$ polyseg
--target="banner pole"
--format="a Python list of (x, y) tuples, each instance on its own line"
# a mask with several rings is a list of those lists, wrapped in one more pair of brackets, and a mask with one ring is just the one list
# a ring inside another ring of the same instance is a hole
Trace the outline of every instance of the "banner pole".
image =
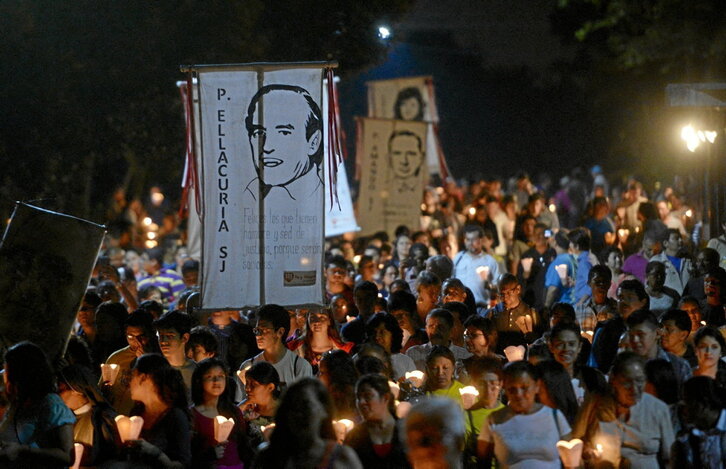
[[(265, 280), (266, 275), (265, 264), (265, 256), (264, 252), (265, 248), (264, 231), (265, 220), (264, 213), (264, 189), (263, 184), (257, 184), (258, 188), (257, 192), (259, 212), (258, 215), (260, 229), (258, 233), (259, 247), (259, 260), (260, 264), (259, 269), (260, 275), (259, 288), (259, 301), (260, 307), (266, 303), (265, 292)], [(264, 181), (264, 166), (263, 162), (264, 150), (264, 139), (260, 136), (256, 137), (258, 142), (257, 151), (259, 178), (260, 182)], [(264, 128), (264, 95), (261, 95), (258, 101), (258, 107), (257, 114), (259, 117), (259, 122)], [(264, 69), (257, 69), (257, 89), (260, 90), (264, 85)]]

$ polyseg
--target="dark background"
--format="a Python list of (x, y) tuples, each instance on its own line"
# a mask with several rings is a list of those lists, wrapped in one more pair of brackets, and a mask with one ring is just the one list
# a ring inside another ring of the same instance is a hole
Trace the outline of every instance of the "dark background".
[[(691, 121), (724, 131), (721, 113), (667, 107), (665, 84), (726, 80), (726, 6), (719, 0), (672, 1), (495, 0), (436, 2), (432, 0), (310, 1), (177, 1), (145, 2), (19, 0), (0, 3), (0, 67), (5, 78), (0, 94), (0, 215), (7, 217), (15, 200), (35, 200), (37, 205), (103, 222), (113, 188), (123, 185), (133, 197), (144, 197), (152, 183), (160, 185), (170, 200), (178, 200), (183, 162), (183, 114), (175, 82), (183, 78), (179, 64), (322, 60), (339, 60), (341, 107), (350, 152), (348, 170), (353, 173), (354, 115), (366, 115), (364, 81), (398, 76), (433, 75), (436, 88), (443, 148), (454, 177), (507, 177), (524, 168), (534, 176), (546, 170), (555, 181), (577, 166), (602, 165), (613, 183), (635, 174), (651, 186), (656, 180), (668, 185), (676, 174), (701, 182), (705, 153), (688, 153), (679, 137), (680, 127)], [(390, 25), (394, 35), (384, 42), (375, 35), (381, 24)], [(723, 152), (720, 143), (714, 150), (717, 160)]]

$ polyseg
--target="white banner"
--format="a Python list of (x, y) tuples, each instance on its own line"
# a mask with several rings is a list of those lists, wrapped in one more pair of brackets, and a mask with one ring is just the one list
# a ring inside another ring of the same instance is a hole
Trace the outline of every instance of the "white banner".
[(423, 122), (403, 121), (365, 118), (360, 121), (359, 152), (356, 156), (361, 165), (361, 177), (358, 202), (358, 212), (363, 234), (371, 234), (382, 230), (392, 234), (399, 225), (406, 225), (413, 231), (418, 230), (420, 225), (419, 219), (424, 186), (428, 176), (425, 162), (426, 158), (427, 124)]
[[(339, 163), (337, 170), (337, 201), (334, 197), (331, 204), (331, 198), (329, 195), (325, 197), (326, 208), (325, 209), (325, 236), (330, 237), (337, 236), (349, 232), (359, 231), (360, 227), (357, 224), (354, 212), (346, 170), (344, 163)], [(326, 124), (325, 128), (328, 129), (327, 123), (327, 119), (329, 115), (328, 84), (327, 80), (324, 80), (323, 107), (323, 114), (326, 120)], [(329, 159), (325, 157), (325, 171), (328, 175), (330, 170), (329, 163)], [(338, 122), (338, 129), (342, 128), (340, 122), (339, 112), (336, 108), (335, 117)], [(325, 154), (328, 155), (328, 140), (326, 137), (325, 142)], [(339, 81), (337, 76), (335, 82)]]
[(426, 162), (429, 174), (440, 174), (443, 178), (449, 174), (444, 155), (434, 128), (438, 124), (439, 120), (432, 77), (428, 76), (420, 76), (371, 81), (366, 83), (368, 90), (368, 116), (374, 118), (393, 119), (409, 121), (423, 121), (429, 123), (427, 131)]
[(322, 268), (323, 257), (324, 159), (324, 128), (321, 110), (323, 67), (282, 68), (284, 64), (266, 67), (259, 66), (198, 69), (202, 139), (202, 190), (204, 202), (202, 274), (202, 309), (237, 309), (269, 303), (291, 306), (321, 304), (323, 297)]
[(368, 90), (368, 117), (413, 121), (439, 122), (433, 91), (432, 78), (428, 76), (421, 76), (372, 81), (366, 83)]

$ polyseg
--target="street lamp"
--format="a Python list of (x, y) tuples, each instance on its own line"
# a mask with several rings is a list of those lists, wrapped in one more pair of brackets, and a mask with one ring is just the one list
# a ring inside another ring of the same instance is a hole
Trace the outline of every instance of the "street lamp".
[(379, 26), (378, 33), (379, 38), (385, 41), (389, 39), (391, 39), (390, 38), (392, 34), (391, 28), (385, 25)]
[(711, 222), (710, 183), (710, 175), (711, 155), (712, 147), (715, 142), (717, 136), (717, 132), (712, 130), (703, 130), (694, 128), (690, 123), (681, 130), (681, 137), (686, 143), (687, 148), (691, 152), (695, 152), (697, 148), (703, 144), (707, 143), (706, 163), (704, 168), (703, 217), (703, 233), (704, 239), (708, 240), (711, 236), (710, 230)]
[(697, 130), (690, 124), (682, 128), (681, 137), (685, 142), (689, 151), (694, 152), (698, 147), (702, 143), (708, 142), (712, 144), (714, 143), (717, 135), (717, 131), (705, 130)]

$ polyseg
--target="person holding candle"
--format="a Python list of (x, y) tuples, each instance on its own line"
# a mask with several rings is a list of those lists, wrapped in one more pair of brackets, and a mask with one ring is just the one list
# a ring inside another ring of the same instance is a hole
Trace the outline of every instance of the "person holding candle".
[(0, 423), (0, 465), (4, 468), (17, 468), (40, 467), (52, 469), (65, 468), (73, 462), (73, 426), (75, 419), (73, 413), (64, 403), (56, 391), (54, 376), (45, 354), (41, 348), (30, 342), (21, 342), (9, 348), (5, 353), (3, 379), (9, 403), (9, 407)]
[(452, 277), (460, 279), (473, 293), (477, 306), (484, 308), (488, 306), (490, 295), (487, 286), (490, 282), (497, 282), (500, 275), (499, 266), (496, 260), (490, 255), (483, 251), (483, 229), (477, 225), (465, 225), (464, 230), (464, 239), (465, 251), (459, 252), (454, 259), (454, 267)]
[[(610, 319), (617, 314), (617, 305), (615, 301), (607, 296), (608, 290), (611, 284), (612, 276), (611, 270), (607, 266), (600, 264), (592, 267), (588, 274), (588, 284), (590, 288), (591, 294), (587, 295), (580, 299), (574, 306), (578, 322), (583, 331), (593, 333), (597, 323)], [(589, 336), (591, 341), (592, 335)]]
[(260, 469), (274, 469), (290, 467), (309, 468), (357, 469), (363, 468), (356, 454), (351, 448), (336, 443), (336, 435), (331, 420), (333, 413), (332, 401), (323, 384), (317, 379), (305, 377), (293, 383), (283, 395), (276, 417), (276, 425), (270, 436), (270, 443), (259, 452), (253, 466)]
[(545, 276), (545, 308), (550, 308), (555, 302), (562, 302), (572, 304), (576, 304), (575, 291), (575, 281), (574, 281), (576, 265), (569, 251), (570, 241), (566, 233), (560, 230), (551, 238), (553, 247), (558, 254), (548, 267)]
[(128, 415), (134, 404), (130, 394), (131, 365), (134, 360), (146, 353), (158, 352), (158, 342), (154, 340), (153, 315), (143, 310), (137, 310), (127, 316), (125, 323), (127, 346), (113, 353), (106, 361), (106, 365), (118, 365), (118, 371), (116, 379), (113, 383), (101, 382), (104, 387), (108, 386), (108, 396), (109, 402), (114, 409), (121, 414)]
[[(207, 358), (198, 363), (192, 377), (192, 400), (194, 405), (191, 410), (193, 426), (192, 451), (193, 468), (211, 468), (242, 469), (251, 463), (252, 453), (247, 436), (247, 426), (240, 410), (234, 403), (234, 387), (227, 365), (219, 358)], [(217, 416), (234, 419), (234, 426), (226, 441), (215, 441), (215, 420)]]
[(96, 466), (116, 456), (119, 437), (114, 420), (116, 413), (110, 406), (102, 395), (95, 378), (89, 369), (81, 365), (71, 365), (62, 369), (58, 374), (58, 387), (60, 397), (76, 416), (76, 422), (73, 428), (73, 442), (82, 444), (84, 448), (82, 458), (81, 467)]
[(543, 326), (539, 314), (522, 300), (522, 290), (517, 277), (511, 274), (504, 274), (499, 282), (499, 291), (502, 301), (494, 307), (487, 311), (486, 315), (493, 323), (498, 335), (497, 351), (501, 353), (505, 348), (511, 345), (524, 345), (532, 343), (541, 335)]
[(549, 350), (554, 360), (564, 367), (570, 378), (572, 388), (575, 394), (577, 402), (581, 404), (584, 400), (586, 393), (603, 389), (606, 382), (604, 375), (597, 369), (586, 366), (579, 366), (578, 359), (584, 339), (581, 336), (579, 326), (574, 322), (563, 321), (554, 325), (549, 334), (547, 342)]
[(379, 345), (389, 354), (392, 367), (392, 379), (397, 380), (403, 378), (406, 372), (414, 371), (416, 368), (415, 364), (411, 358), (401, 352), (401, 345), (403, 336), (403, 332), (396, 318), (387, 313), (377, 313), (366, 323), (366, 328), (368, 340)]
[(526, 468), (531, 467), (556, 469), (561, 467), (556, 443), (570, 433), (570, 427), (564, 415), (558, 410), (550, 408), (535, 401), (539, 388), (539, 373), (533, 365), (523, 360), (507, 364), (504, 368), (503, 373), (504, 391), (509, 401), (507, 405), (489, 416), (482, 427), (479, 437), (479, 455), (483, 462), (482, 467), (490, 467), (494, 456), (503, 467), (516, 468)]
[(459, 405), (463, 407), (460, 390), (465, 386), (454, 378), (454, 374), (456, 366), (456, 361), (453, 354), (449, 348), (439, 345), (435, 345), (430, 350), (426, 358), (426, 380), (424, 388), (427, 393), (434, 396), (446, 397), (456, 401)]
[(345, 445), (350, 446), (357, 454), (364, 468), (405, 468), (409, 466), (399, 433), (394, 405), (394, 398), (386, 378), (377, 374), (368, 374), (361, 377), (356, 384), (356, 396), (357, 408), (364, 421), (355, 426), (346, 437)]
[(465, 410), (466, 442), (464, 456), (466, 466), (473, 466), (477, 463), (478, 440), (482, 425), (488, 416), (504, 407), (500, 400), (502, 385), (502, 360), (493, 356), (486, 356), (473, 361), (468, 370), (471, 385), (478, 391), (478, 399), (473, 406)]
[(726, 350), (726, 345), (724, 339), (719, 330), (705, 325), (694, 334), (694, 343), (696, 356), (699, 364), (693, 369), (693, 376), (707, 376), (715, 380), (722, 392), (726, 392), (726, 363), (722, 359)]
[(281, 385), (278, 373), (274, 367), (267, 362), (258, 362), (245, 372), (245, 385), (246, 399), (238, 405), (247, 424), (247, 430), (250, 447), (256, 448), (265, 440), (262, 429), (274, 423), (281, 392)]
[(186, 391), (181, 373), (172, 367), (162, 355), (154, 354), (145, 354), (137, 359), (132, 368), (132, 375), (130, 383), (131, 397), (136, 403), (130, 414), (140, 416), (144, 419), (139, 439), (126, 442), (127, 459), (110, 466), (116, 468), (149, 468), (180, 469), (188, 467), (191, 462), (191, 432)]
[(585, 457), (593, 467), (618, 467), (624, 464), (639, 468), (654, 469), (668, 465), (670, 446), (674, 440), (670, 413), (667, 405), (644, 391), (646, 379), (644, 358), (633, 352), (626, 351), (618, 354), (613, 364), (610, 376), (608, 390), (603, 393), (593, 393), (588, 397), (583, 405), (573, 428), (572, 437), (582, 439), (585, 444)]

